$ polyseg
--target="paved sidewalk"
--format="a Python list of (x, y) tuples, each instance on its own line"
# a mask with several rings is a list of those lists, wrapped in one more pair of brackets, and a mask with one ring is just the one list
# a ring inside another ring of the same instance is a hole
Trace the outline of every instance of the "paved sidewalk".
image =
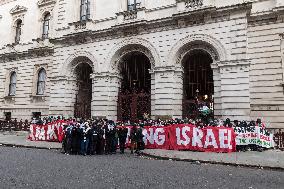
[(32, 148), (51, 149), (61, 149), (62, 144), (61, 143), (51, 142), (31, 141), (30, 141), (26, 138), (28, 138), (28, 132), (4, 132), (6, 133), (1, 132), (0, 135), (0, 145), (12, 146), (23, 147)]
[[(279, 169), (284, 170), (284, 151), (276, 150), (270, 150), (262, 152), (258, 152), (250, 151), (246, 152), (226, 153), (220, 153), (198, 152), (184, 151), (180, 151), (153, 149), (146, 149), (143, 151), (143, 155), (146, 156), (160, 159), (164, 159), (184, 161), (189, 161), (197, 163), (209, 163), (229, 165), (233, 165), (268, 168)], [(28, 132), (0, 132), (0, 145), (20, 147), (34, 148), (49, 149), (61, 149), (61, 143), (51, 142), (30, 141), (27, 139), (28, 135)]]
[(146, 149), (143, 151), (143, 155), (151, 157), (160, 159), (164, 159), (184, 161), (189, 161), (199, 163), (209, 163), (229, 165), (242, 166), (246, 166), (264, 168), (268, 168), (279, 169), (284, 170), (284, 151), (276, 150), (269, 150), (261, 152), (249, 151), (245, 152), (225, 153), (217, 153), (203, 152), (181, 151), (168, 150), (152, 149)]

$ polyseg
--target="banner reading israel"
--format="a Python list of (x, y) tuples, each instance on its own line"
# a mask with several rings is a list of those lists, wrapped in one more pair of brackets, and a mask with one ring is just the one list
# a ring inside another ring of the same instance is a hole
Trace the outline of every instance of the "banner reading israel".
[(273, 134), (269, 133), (266, 129), (258, 126), (251, 126), (247, 127), (235, 127), (234, 130), (236, 134), (236, 145), (256, 145), (260, 146), (264, 148), (273, 148), (274, 146)]
[(176, 125), (168, 128), (171, 130), (169, 131), (170, 135), (170, 149), (179, 150), (191, 150), (198, 151), (219, 152), (232, 152), (236, 151), (235, 136), (233, 128), (219, 127), (213, 127), (199, 128), (194, 125)]
[(214, 152), (232, 152), (236, 150), (235, 137), (234, 131), (232, 128), (218, 127), (209, 127), (201, 129), (193, 125), (183, 125), (174, 125), (166, 127), (145, 127), (143, 130), (145, 147), (148, 148), (160, 149), (185, 150), (203, 151)]

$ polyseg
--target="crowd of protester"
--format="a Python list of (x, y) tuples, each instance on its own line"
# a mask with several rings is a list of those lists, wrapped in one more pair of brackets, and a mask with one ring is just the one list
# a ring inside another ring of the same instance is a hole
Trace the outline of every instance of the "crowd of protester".
[[(117, 125), (112, 121), (104, 119), (103, 120), (71, 122), (66, 126), (65, 131), (65, 135), (63, 143), (63, 147), (64, 153), (69, 154), (93, 155), (98, 154), (116, 154), (117, 150), (117, 146), (119, 145), (120, 153), (124, 155), (126, 141), (128, 133), (128, 128)], [(140, 127), (134, 126), (132, 127), (129, 139), (131, 140), (131, 154), (135, 153), (139, 154), (142, 149), (144, 145), (143, 140), (142, 128)]]
[[(65, 136), (62, 144), (64, 153), (69, 154), (94, 155), (97, 154), (115, 154), (117, 151), (117, 146), (119, 146), (120, 153), (124, 154), (125, 148), (130, 147), (131, 153), (135, 153), (139, 154), (144, 147), (142, 128), (145, 126), (166, 126), (178, 124), (191, 124), (195, 125), (199, 128), (209, 127), (207, 126), (216, 127), (248, 127), (246, 128), (257, 126), (264, 128), (264, 125), (259, 118), (255, 121), (240, 121), (236, 120), (232, 121), (228, 118), (224, 121), (219, 119), (213, 119), (205, 120), (201, 118), (195, 120), (186, 118), (184, 119), (171, 119), (165, 120), (159, 119), (155, 120), (151, 119), (142, 119), (136, 122), (126, 121), (119, 121), (115, 122), (111, 120), (104, 119), (86, 120), (77, 120), (72, 118), (66, 119), (63, 117), (48, 117), (50, 118), (34, 119), (32, 123), (43, 125), (58, 120), (63, 120), (67, 121), (68, 125), (65, 125)], [(250, 150), (261, 151), (263, 149), (254, 145), (248, 146), (237, 146), (237, 151), (245, 151)], [(124, 126), (132, 126), (129, 138), (131, 145), (129, 146), (125, 146), (128, 133), (128, 129)]]

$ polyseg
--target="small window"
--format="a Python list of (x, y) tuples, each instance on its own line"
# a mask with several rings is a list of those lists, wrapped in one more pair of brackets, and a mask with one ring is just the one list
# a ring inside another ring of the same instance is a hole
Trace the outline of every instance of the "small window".
[(133, 11), (139, 8), (141, 4), (141, 0), (127, 0), (128, 2), (128, 11)]
[(89, 19), (90, 19), (90, 0), (81, 0), (80, 11), (80, 19), (81, 21), (85, 21)]
[(16, 31), (15, 39), (15, 43), (19, 43), (21, 38), (22, 28), (22, 20), (18, 20), (16, 23), (16, 29), (15, 33)]
[(16, 72), (12, 72), (10, 77), (9, 92), (9, 96), (15, 96), (16, 92), (16, 83), (17, 79), (16, 76)]
[(32, 112), (33, 118), (35, 118), (37, 120), (41, 118), (41, 112)]
[(6, 121), (10, 121), (11, 119), (11, 112), (4, 112), (5, 120)]
[(46, 74), (45, 69), (41, 69), (38, 74), (37, 89), (37, 95), (43, 95), (45, 90), (45, 86)]
[(51, 17), (50, 13), (47, 13), (44, 18), (43, 23), (43, 33), (42, 35), (43, 39), (47, 39), (49, 34), (50, 23), (50, 19)]

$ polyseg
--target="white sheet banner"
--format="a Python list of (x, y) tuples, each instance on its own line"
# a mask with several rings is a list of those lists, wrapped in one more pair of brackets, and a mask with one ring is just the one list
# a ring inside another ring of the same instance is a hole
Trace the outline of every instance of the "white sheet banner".
[(247, 127), (235, 127), (234, 130), (236, 134), (236, 145), (250, 145), (252, 144), (260, 146), (266, 148), (273, 148), (274, 146), (273, 134), (270, 133), (265, 129), (261, 127), (257, 126), (251, 126)]

